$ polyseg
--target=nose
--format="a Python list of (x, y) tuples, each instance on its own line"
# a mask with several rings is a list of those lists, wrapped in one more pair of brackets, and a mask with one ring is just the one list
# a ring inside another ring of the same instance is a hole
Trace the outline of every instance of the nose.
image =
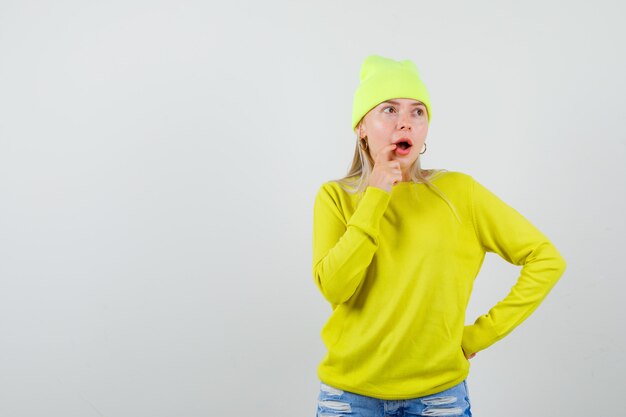
[(398, 126), (400, 130), (411, 130), (411, 125), (409, 120), (410, 116), (410, 115), (405, 113), (399, 117), (398, 120)]

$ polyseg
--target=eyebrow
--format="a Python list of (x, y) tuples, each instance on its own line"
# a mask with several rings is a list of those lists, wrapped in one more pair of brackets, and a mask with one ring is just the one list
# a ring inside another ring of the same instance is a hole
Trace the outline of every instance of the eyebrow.
[[(388, 100), (383, 102), (384, 103), (391, 103), (389, 104), (399, 105), (400, 103), (394, 100)], [(424, 104), (420, 102), (421, 103), (412, 103), (412, 106), (425, 106)]]

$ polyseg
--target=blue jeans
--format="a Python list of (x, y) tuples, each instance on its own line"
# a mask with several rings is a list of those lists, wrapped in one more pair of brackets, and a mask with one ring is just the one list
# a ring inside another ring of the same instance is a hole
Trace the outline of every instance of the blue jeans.
[(402, 400), (384, 400), (348, 392), (328, 385), (320, 381), (320, 390), (316, 417), (377, 417), (442, 416), (451, 416), (468, 417), (472, 416), (466, 380), (465, 380), (455, 386), (440, 392), (417, 398)]

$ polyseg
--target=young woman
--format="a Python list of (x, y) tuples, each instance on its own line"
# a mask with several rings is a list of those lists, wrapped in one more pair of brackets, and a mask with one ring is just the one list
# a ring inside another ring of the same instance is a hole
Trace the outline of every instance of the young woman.
[[(360, 83), (354, 96), (352, 122), (357, 141), (353, 164), (346, 177), (322, 184), (315, 198), (314, 213), (312, 270), (315, 284), (332, 308), (332, 314), (320, 334), (328, 351), (318, 368), (320, 383), (317, 416), (381, 417), (391, 415), (471, 416), (467, 382), (470, 358), (507, 335), (537, 308), (564, 272), (566, 262), (547, 237), (517, 211), (467, 174), (448, 170), (423, 170), (419, 158), (426, 150), (426, 141), (432, 110), (428, 92), (414, 64), (410, 60), (398, 61), (375, 55), (366, 58), (361, 68)], [(511, 264), (522, 266), (518, 281), (507, 296), (471, 325), (465, 325), (465, 313), (472, 289), (486, 252), (494, 252)]]

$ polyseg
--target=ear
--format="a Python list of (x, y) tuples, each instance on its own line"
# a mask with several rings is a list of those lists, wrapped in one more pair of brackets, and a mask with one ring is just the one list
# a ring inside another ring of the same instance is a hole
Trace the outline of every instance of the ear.
[(359, 138), (360, 139), (362, 139), (367, 136), (366, 129), (365, 131), (365, 126), (363, 121), (362, 119), (356, 127), (355, 126), (355, 131)]

